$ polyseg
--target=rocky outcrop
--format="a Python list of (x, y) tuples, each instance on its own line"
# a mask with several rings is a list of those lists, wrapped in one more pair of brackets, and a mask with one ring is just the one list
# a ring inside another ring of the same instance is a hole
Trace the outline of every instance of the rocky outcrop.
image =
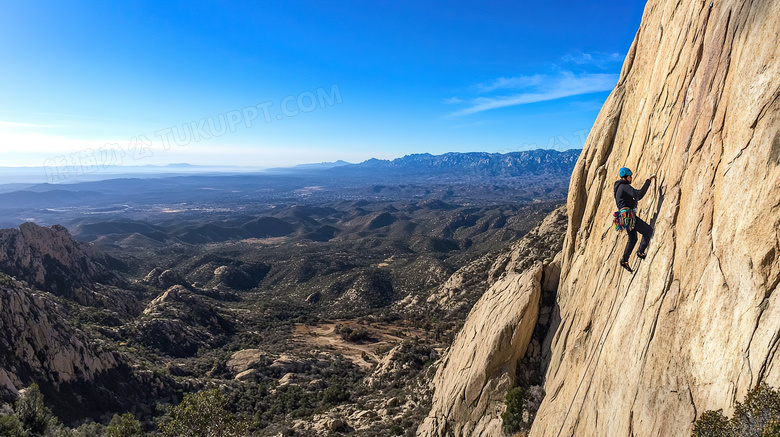
[[(151, 402), (159, 397), (171, 395), (176, 389), (170, 380), (152, 372), (137, 371), (128, 364), (128, 358), (116, 350), (91, 328), (94, 320), (108, 321), (113, 326), (140, 313), (140, 307), (133, 293), (118, 287), (126, 284), (110, 270), (117, 263), (92, 246), (75, 242), (61, 225), (44, 228), (28, 222), (17, 229), (0, 230), (0, 269), (18, 277), (0, 273), (0, 389), (0, 401), (11, 401), (19, 390), (33, 383), (38, 384), (53, 412), (66, 423), (115, 411), (125, 411), (132, 405)], [(98, 310), (87, 307), (101, 307), (112, 311)]]
[(0, 271), (24, 281), (36, 288), (74, 301), (83, 305), (107, 308), (124, 315), (135, 315), (141, 310), (132, 294), (120, 288), (123, 284), (121, 278), (114, 273), (113, 269), (120, 267), (120, 262), (110, 257), (94, 246), (77, 242), (73, 240), (67, 230), (59, 225), (44, 227), (29, 222), (23, 224), (17, 229), (0, 229)]
[(378, 389), (399, 381), (407, 380), (417, 374), (424, 369), (426, 365), (438, 359), (439, 354), (434, 348), (429, 345), (412, 341), (406, 341), (399, 344), (385, 354), (377, 364), (371, 375), (365, 378), (364, 383), (369, 387), (373, 389)]
[[(435, 389), (431, 411), (417, 432), (418, 436), (493, 436), (502, 434), (501, 414), (505, 408), (504, 398), (509, 390), (521, 382), (527, 385), (540, 382), (545, 343), (548, 356), (550, 344), (543, 341), (554, 319), (551, 317), (560, 270), (559, 261), (551, 258), (561, 250), (566, 220), (565, 208), (560, 208), (552, 213), (507, 252), (500, 254), (489, 269), (490, 287), (471, 310), (465, 324), (440, 364), (433, 383)], [(518, 376), (524, 377), (525, 381), (518, 381)], [(521, 363), (527, 352), (529, 357)], [(459, 270), (453, 277), (461, 275)]]
[(149, 272), (144, 278), (142, 282), (147, 285), (162, 289), (167, 289), (176, 285), (180, 285), (189, 289), (193, 287), (177, 272), (170, 269), (164, 270), (158, 267), (156, 267)]
[(27, 281), (37, 287), (56, 295), (64, 295), (80, 284), (98, 282), (110, 284), (119, 280), (110, 270), (111, 259), (94, 246), (75, 242), (64, 227), (58, 225), (43, 227), (30, 222), (22, 224), (18, 229), (0, 229), (0, 267), (5, 273)]
[(75, 329), (63, 322), (67, 317), (63, 308), (45, 294), (30, 289), (14, 279), (3, 277), (0, 287), (0, 320), (3, 333), (0, 337), (0, 345), (4, 353), (0, 354), (0, 388), (15, 394), (17, 390), (33, 382), (55, 385), (80, 379), (91, 380), (96, 374), (116, 366), (117, 362), (112, 353), (85, 341)]
[[(463, 310), (468, 311), (489, 287), (508, 272), (521, 273), (538, 261), (555, 257), (562, 246), (563, 237), (567, 222), (565, 208), (558, 208), (544, 218), (539, 225), (505, 251), (497, 254), (489, 253), (473, 260), (456, 271), (430, 294), (426, 301), (432, 311), (442, 311), (446, 314), (452, 314)], [(421, 303), (415, 298), (399, 302), (399, 306), (418, 307)]]
[(335, 301), (336, 312), (341, 308), (349, 308), (351, 311), (359, 308), (378, 308), (386, 306), (392, 303), (396, 293), (394, 289), (392, 278), (387, 272), (377, 269), (372, 269), (360, 273), (356, 275), (349, 286)]
[[(693, 423), (705, 410), (722, 409), (730, 415), (735, 403), (760, 381), (780, 386), (780, 300), (777, 288), (780, 281), (780, 76), (780, 2), (724, 0), (709, 2), (648, 1), (642, 23), (627, 57), (618, 84), (600, 112), (572, 176), (568, 202), (570, 214), (558, 294), (561, 322), (552, 344), (552, 354), (545, 385), (546, 395), (530, 434), (534, 436), (644, 436), (689, 435)], [(616, 265), (626, 239), (609, 228), (614, 205), (612, 185), (621, 166), (634, 168), (637, 182), (656, 172), (659, 177), (637, 212), (656, 228), (646, 261), (631, 260), (637, 272), (632, 276)]]
[[(506, 393), (514, 384), (516, 363), (525, 353), (537, 320), (539, 299), (541, 292), (540, 281), (543, 268), (539, 265), (522, 275), (512, 274), (495, 284), (476, 305), (465, 325), (454, 341), (451, 352), (442, 363), (434, 381), (436, 389), (433, 408), (418, 435), (463, 435), (486, 436), (501, 434), (501, 423), (500, 414), (503, 410), (503, 399)], [(494, 318), (501, 320), (501, 324), (493, 323), (483, 327), (484, 322)]]
[(258, 349), (246, 349), (235, 352), (227, 362), (227, 367), (233, 375), (238, 375), (247, 371), (254, 369), (264, 363), (267, 359), (267, 354)]
[(0, 352), (0, 402), (13, 400), (20, 390), (35, 382), (40, 386), (54, 412), (64, 419), (76, 419), (95, 413), (95, 405), (101, 403), (103, 409), (119, 408), (118, 396), (109, 387), (117, 387), (127, 382), (127, 369), (120, 356), (97, 341), (90, 340), (85, 334), (68, 323), (68, 310), (51, 295), (27, 287), (22, 282), (0, 274)]
[(217, 283), (226, 287), (238, 290), (247, 290), (257, 285), (257, 282), (252, 280), (252, 278), (244, 271), (235, 267), (229, 266), (221, 266), (214, 270), (214, 277)]
[(175, 357), (193, 356), (203, 346), (216, 346), (225, 342), (227, 334), (232, 334), (234, 330), (232, 323), (223, 318), (213, 307), (202, 298), (180, 285), (172, 287), (150, 302), (133, 328), (139, 341), (162, 352)]
[[(456, 271), (443, 283), (439, 286), (427, 297), (426, 302), (434, 310), (450, 314), (468, 311), (485, 290), (489, 277), (489, 272), (496, 258), (493, 254), (487, 254), (470, 262)], [(419, 299), (412, 298), (401, 302), (400, 304), (412, 310), (420, 306)]]

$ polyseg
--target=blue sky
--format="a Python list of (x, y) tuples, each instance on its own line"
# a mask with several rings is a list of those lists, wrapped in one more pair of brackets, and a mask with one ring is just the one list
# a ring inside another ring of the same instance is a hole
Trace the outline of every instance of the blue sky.
[(176, 163), (242, 165), (264, 167), (342, 159), (357, 162), (373, 157), (392, 158), (412, 153), (462, 151), (506, 152), (540, 147), (579, 148), (616, 79), (639, 24), (645, 1), (628, 0), (581, 2), (416, 2), (409, 1), (225, 2), (146, 2), (28, 1), (6, 0), (0, 20), (0, 166), (37, 166), (63, 160), (91, 159), (93, 163), (133, 165)]

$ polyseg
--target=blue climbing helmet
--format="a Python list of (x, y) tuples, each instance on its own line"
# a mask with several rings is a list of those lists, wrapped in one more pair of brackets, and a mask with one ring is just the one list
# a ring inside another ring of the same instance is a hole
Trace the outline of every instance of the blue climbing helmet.
[(630, 169), (626, 167), (622, 167), (619, 171), (619, 177), (624, 178), (624, 177), (632, 175), (632, 173)]

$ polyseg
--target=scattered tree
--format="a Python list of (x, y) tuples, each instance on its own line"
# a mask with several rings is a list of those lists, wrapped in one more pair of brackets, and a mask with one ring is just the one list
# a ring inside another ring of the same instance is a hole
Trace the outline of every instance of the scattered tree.
[(16, 415), (8, 415), (0, 417), (0, 436), (15, 437), (25, 437), (26, 435), (21, 423)]
[(88, 422), (81, 425), (74, 431), (73, 436), (76, 437), (106, 437), (106, 427), (100, 423), (96, 422)]
[(692, 437), (780, 437), (780, 392), (762, 383), (749, 392), (746, 397), (744, 403), (737, 403), (733, 417), (729, 420), (723, 415), (721, 410), (713, 411), (707, 411), (695, 422)]
[(516, 387), (508, 392), (506, 396), (506, 410), (502, 415), (504, 431), (510, 435), (521, 430), (527, 425), (523, 419), (523, 414), (525, 399), (525, 392), (522, 387)]
[(373, 339), (369, 331), (365, 328), (360, 328), (356, 330), (350, 327), (341, 324), (337, 324), (335, 328), (335, 333), (339, 335), (344, 341), (355, 343), (360, 343), (364, 342), (373, 341)]
[(165, 436), (180, 437), (200, 436), (204, 437), (217, 436), (246, 436), (246, 424), (236, 418), (235, 415), (226, 410), (227, 399), (216, 388), (186, 395), (180, 404), (170, 408), (168, 413), (169, 419), (160, 425), (160, 430)]
[(110, 422), (106, 432), (106, 437), (135, 437), (144, 435), (143, 427), (133, 414), (129, 413), (126, 413), (122, 415), (115, 414)]
[(28, 436), (44, 436), (56, 434), (60, 426), (58, 421), (44, 404), (43, 400), (43, 396), (37, 384), (33, 383), (31, 386), (24, 390), (16, 402), (14, 408), (15, 414)]

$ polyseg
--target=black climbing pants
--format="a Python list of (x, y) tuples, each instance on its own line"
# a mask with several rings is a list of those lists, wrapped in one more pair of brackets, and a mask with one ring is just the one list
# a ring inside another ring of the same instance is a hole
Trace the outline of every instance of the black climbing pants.
[(653, 233), (653, 228), (648, 224), (638, 217), (635, 217), (635, 225), (634, 229), (628, 232), (628, 238), (621, 262), (623, 261), (627, 262), (637, 242), (637, 233), (642, 234), (642, 239), (637, 252), (645, 253), (649, 244), (650, 239)]

